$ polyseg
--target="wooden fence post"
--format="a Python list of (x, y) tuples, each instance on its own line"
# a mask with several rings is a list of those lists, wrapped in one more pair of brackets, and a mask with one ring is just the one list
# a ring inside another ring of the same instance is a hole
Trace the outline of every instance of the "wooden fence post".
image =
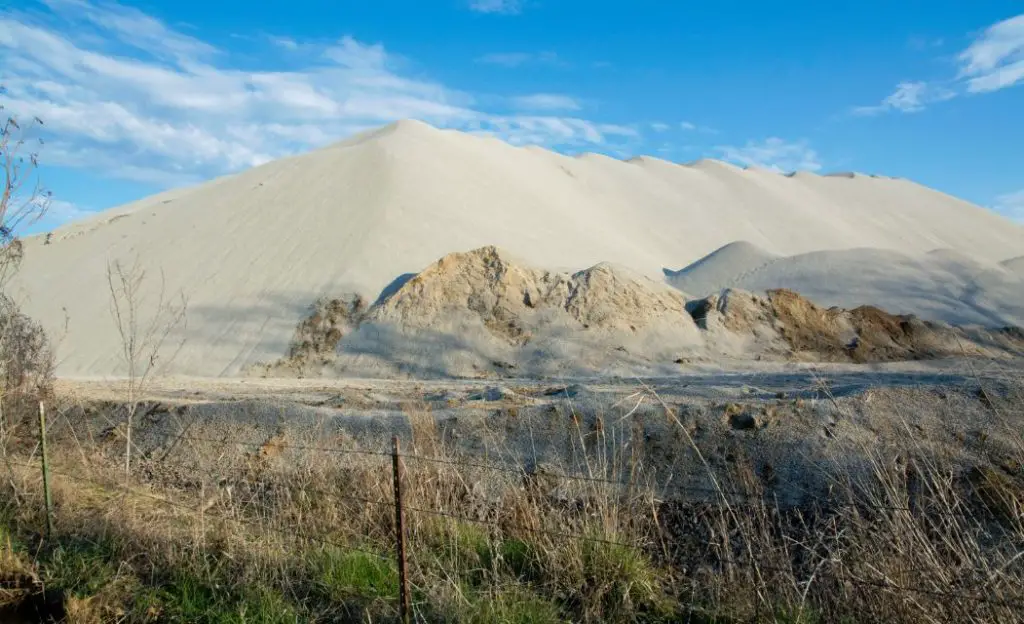
[(52, 500), (49, 481), (49, 472), (45, 412), (45, 405), (41, 400), (39, 403), (39, 431), (41, 450), (42, 474), (46, 519), (46, 529), (47, 539), (51, 539), (54, 532), (53, 525), (53, 519)]
[(399, 578), (400, 617), (403, 624), (412, 624), (411, 600), (408, 584), (406, 549), (406, 540), (404, 520), (402, 489), (402, 466), (399, 439), (395, 434), (392, 438), (392, 454), (395, 514), (396, 552), (398, 564)]

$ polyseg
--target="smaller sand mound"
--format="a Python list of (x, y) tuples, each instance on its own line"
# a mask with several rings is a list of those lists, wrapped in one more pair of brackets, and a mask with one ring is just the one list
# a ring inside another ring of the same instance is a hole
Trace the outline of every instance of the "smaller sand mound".
[(729, 287), (731, 283), (739, 280), (741, 276), (771, 264), (779, 257), (747, 241), (736, 241), (720, 248), (678, 271), (664, 270), (667, 282), (680, 290), (700, 295)]

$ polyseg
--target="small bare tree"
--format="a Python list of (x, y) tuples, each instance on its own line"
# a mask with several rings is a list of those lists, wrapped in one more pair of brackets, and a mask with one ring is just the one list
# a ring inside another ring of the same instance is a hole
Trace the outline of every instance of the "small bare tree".
[(132, 430), (140, 399), (151, 376), (156, 370), (159, 362), (165, 365), (174, 360), (184, 343), (184, 336), (171, 354), (162, 360), (164, 348), (172, 332), (180, 328), (183, 335), (186, 324), (187, 299), (181, 294), (176, 302), (165, 299), (165, 283), (162, 271), (156, 302), (145, 319), (141, 318), (145, 310), (144, 288), (147, 275), (137, 259), (128, 267), (119, 261), (108, 263), (107, 276), (111, 299), (111, 314), (119, 334), (121, 345), (121, 357), (126, 367), (126, 431), (125, 472), (127, 477), (131, 471)]
[[(44, 215), (49, 205), (50, 193), (42, 188), (38, 174), (38, 150), (42, 145), (42, 139), (29, 140), (29, 135), (43, 123), (37, 117), (24, 123), (8, 113), (0, 102), (0, 229), (0, 453), (6, 458), (7, 437), (11, 434), (8, 421), (11, 413), (42, 398), (48, 393), (52, 377), (52, 357), (48, 341), (41, 327), (20, 312), (18, 305), (6, 292), (7, 283), (17, 270), (23, 256), (23, 246), (18, 236), (20, 228), (35, 222)], [(0, 85), (0, 96), (6, 92)]]

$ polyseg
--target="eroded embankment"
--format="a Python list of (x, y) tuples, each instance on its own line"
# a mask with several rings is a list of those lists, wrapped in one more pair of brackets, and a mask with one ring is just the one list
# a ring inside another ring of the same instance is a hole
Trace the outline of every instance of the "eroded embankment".
[[(234, 471), (260, 462), (289, 467), (333, 461), (331, 451), (388, 451), (392, 433), (414, 445), (416, 431), (429, 431), (437, 440), (431, 451), (455, 459), (502, 466), (518, 471), (584, 475), (596, 472), (613, 481), (635, 473), (676, 499), (713, 491), (715, 480), (743, 474), (755, 479), (768, 497), (799, 505), (829, 490), (829, 473), (868, 478), (876, 461), (890, 462), (913, 453), (940, 459), (952, 473), (963, 476), (980, 469), (1001, 471), (1019, 481), (1024, 475), (1013, 472), (1013, 437), (1020, 429), (1022, 389), (1009, 372), (1004, 379), (981, 382), (958, 375), (819, 373), (764, 374), (715, 383), (714, 378), (693, 378), (648, 385), (549, 385), (537, 382), (497, 386), (451, 383), (336, 387), (276, 398), (269, 396), (232, 399), (227, 392), (217, 400), (171, 396), (139, 407), (133, 434), (138, 461), (154, 474), (183, 475), (214, 466)], [(51, 430), (56, 439), (95, 440), (101, 453), (124, 454), (124, 408), (117, 400), (95, 401), (67, 405)]]

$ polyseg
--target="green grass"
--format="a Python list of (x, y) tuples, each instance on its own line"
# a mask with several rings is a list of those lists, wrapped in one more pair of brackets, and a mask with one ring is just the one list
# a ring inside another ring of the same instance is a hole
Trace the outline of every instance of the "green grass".
[(303, 609), (287, 600), (279, 590), (259, 585), (242, 588), (225, 584), (227, 579), (204, 578), (186, 571), (177, 571), (167, 585), (157, 588), (151, 588), (136, 598), (133, 611), (138, 618), (151, 617), (157, 621), (192, 622), (215, 624), (286, 624), (306, 621)]
[(562, 615), (558, 605), (538, 595), (525, 586), (514, 585), (498, 591), (478, 596), (471, 604), (463, 620), (471, 624), (555, 624), (569, 621)]
[(43, 577), (50, 587), (63, 591), (67, 594), (82, 598), (97, 594), (116, 579), (119, 573), (115, 553), (104, 544), (85, 540), (72, 540), (66, 543), (60, 544), (47, 553), (41, 563)]
[(311, 572), (318, 589), (331, 600), (372, 599), (391, 598), (396, 596), (398, 583), (398, 570), (393, 560), (358, 551), (345, 551), (332, 547), (326, 547), (309, 555)]

